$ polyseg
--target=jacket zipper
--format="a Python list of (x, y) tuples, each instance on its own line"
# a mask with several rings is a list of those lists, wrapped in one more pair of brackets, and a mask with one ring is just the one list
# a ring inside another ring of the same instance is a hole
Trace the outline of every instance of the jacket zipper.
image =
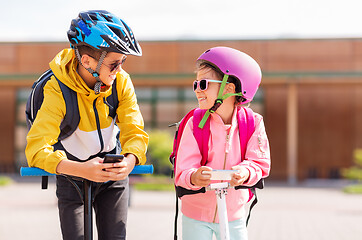
[[(215, 211), (213, 221), (214, 224), (216, 221), (217, 212), (218, 210), (217, 205), (216, 203)], [(226, 136), (226, 147), (228, 147), (230, 136), (229, 132)], [(227, 152), (225, 152), (224, 162), (223, 166), (223, 170), (225, 170), (226, 164)], [(222, 180), (221, 182), (223, 182)]]
[(102, 136), (100, 122), (98, 112), (96, 107), (97, 99), (99, 98), (96, 98), (93, 103), (93, 107), (95, 115), (96, 122), (97, 126), (97, 132), (99, 137), (101, 148), (99, 152), (100, 154), (103, 151), (104, 147), (103, 137)]
[[(230, 135), (229, 132), (226, 136), (226, 148), (230, 147), (228, 146), (229, 144)], [(229, 151), (225, 152), (224, 162), (223, 169), (224, 171), (226, 167), (226, 160), (228, 152)]]

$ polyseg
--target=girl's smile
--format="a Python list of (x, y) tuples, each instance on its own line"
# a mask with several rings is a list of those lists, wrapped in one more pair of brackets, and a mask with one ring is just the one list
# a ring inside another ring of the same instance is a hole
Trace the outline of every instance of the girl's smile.
[[(195, 93), (198, 100), (200, 110), (201, 109), (208, 109), (212, 107), (217, 97), (220, 85), (220, 83), (213, 82), (209, 82), (206, 90), (200, 90), (199, 86), (195, 89)], [(204, 68), (197, 72), (197, 79), (198, 81), (204, 79), (215, 79), (219, 80), (217, 75), (215, 72), (208, 68)]]

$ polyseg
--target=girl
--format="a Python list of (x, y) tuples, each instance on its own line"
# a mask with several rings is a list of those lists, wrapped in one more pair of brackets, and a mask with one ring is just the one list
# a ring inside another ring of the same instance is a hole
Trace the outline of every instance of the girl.
[[(214, 169), (228, 169), (239, 170), (233, 175), (229, 185), (236, 186), (240, 185), (253, 186), (261, 179), (268, 176), (270, 168), (270, 154), (268, 141), (261, 115), (254, 113), (255, 129), (247, 144), (245, 159), (241, 159), (240, 139), (238, 128), (237, 114), (241, 104), (249, 103), (253, 99), (261, 80), (261, 71), (259, 66), (250, 56), (235, 49), (224, 47), (214, 47), (205, 52), (197, 59), (197, 79), (194, 83), (193, 88), (197, 98), (200, 109), (208, 109), (202, 121), (210, 117), (210, 136), (208, 144), (208, 160), (205, 166), (201, 166), (201, 156), (199, 148), (193, 133), (193, 116), (189, 119), (182, 135), (177, 156), (175, 180), (176, 185), (193, 190), (208, 186), (211, 182), (211, 175), (202, 172)], [(186, 195), (182, 197), (182, 233), (183, 239), (211, 240), (214, 233), (220, 240), (215, 192), (209, 191), (203, 194)], [(240, 190), (230, 189), (226, 197), (229, 226), (231, 239), (247, 239), (246, 220), (244, 206), (248, 202), (249, 195), (246, 189)]]

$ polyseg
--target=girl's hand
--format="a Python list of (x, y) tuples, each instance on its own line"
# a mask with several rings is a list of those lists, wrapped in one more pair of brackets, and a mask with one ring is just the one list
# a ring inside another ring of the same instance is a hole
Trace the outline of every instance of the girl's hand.
[(230, 185), (233, 186), (237, 186), (241, 185), (249, 179), (250, 175), (250, 174), (249, 170), (245, 167), (238, 165), (232, 167), (232, 170), (238, 170), (238, 172), (233, 174), (231, 181), (230, 180)]
[(191, 181), (190, 179), (192, 185), (199, 187), (205, 187), (209, 185), (211, 180), (210, 181), (211, 175), (212, 174), (204, 174), (201, 172), (206, 171), (212, 171), (212, 168), (206, 166), (202, 166), (195, 172), (191, 174)]

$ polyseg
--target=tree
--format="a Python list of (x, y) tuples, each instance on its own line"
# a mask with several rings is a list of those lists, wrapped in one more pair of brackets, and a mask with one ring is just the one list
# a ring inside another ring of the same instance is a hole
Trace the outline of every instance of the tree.
[(344, 190), (349, 193), (362, 193), (362, 149), (356, 149), (354, 152), (354, 160), (355, 166), (345, 169), (342, 170), (342, 176), (348, 179), (354, 180), (358, 183), (350, 186), (347, 186)]
[(148, 163), (153, 164), (154, 168), (154, 174), (168, 175), (170, 176), (172, 168), (169, 159), (169, 155), (171, 154), (172, 150), (173, 138), (169, 132), (165, 131), (157, 130), (148, 131), (149, 137), (149, 143), (147, 155)]

